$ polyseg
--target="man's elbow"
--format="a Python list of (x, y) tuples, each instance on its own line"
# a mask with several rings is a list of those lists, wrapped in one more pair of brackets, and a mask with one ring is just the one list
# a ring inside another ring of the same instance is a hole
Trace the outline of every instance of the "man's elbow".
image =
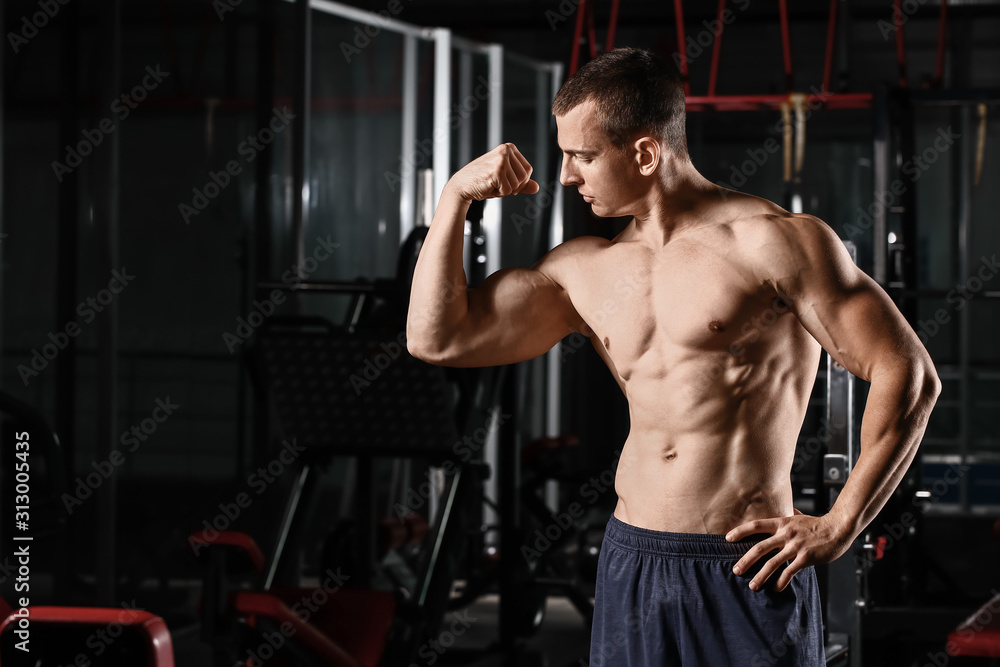
[(448, 365), (450, 358), (447, 347), (434, 337), (415, 331), (411, 331), (408, 326), (406, 340), (406, 345), (408, 353), (415, 358), (434, 365)]
[(407, 336), (407, 350), (409, 354), (415, 358), (430, 364), (438, 365), (442, 365), (445, 360), (445, 356), (440, 348), (428, 344)]
[(932, 404), (936, 402), (942, 390), (942, 382), (933, 364), (931, 364), (924, 374), (923, 389), (923, 393)]
[(918, 366), (918, 371), (915, 375), (914, 381), (917, 385), (919, 398), (931, 406), (935, 404), (942, 390), (942, 383), (935, 367), (928, 355)]

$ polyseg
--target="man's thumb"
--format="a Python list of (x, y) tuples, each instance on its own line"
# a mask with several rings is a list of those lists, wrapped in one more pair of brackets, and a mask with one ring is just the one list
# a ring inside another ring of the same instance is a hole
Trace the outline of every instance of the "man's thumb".
[(518, 191), (518, 194), (535, 194), (539, 192), (540, 188), (539, 184), (535, 180), (529, 179), (525, 185)]

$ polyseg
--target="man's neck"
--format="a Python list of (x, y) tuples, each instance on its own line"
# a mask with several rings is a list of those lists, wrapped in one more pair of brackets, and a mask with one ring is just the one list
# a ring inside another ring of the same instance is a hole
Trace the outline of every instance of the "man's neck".
[(651, 189), (635, 213), (632, 225), (635, 240), (654, 248), (662, 247), (678, 234), (705, 223), (709, 205), (712, 200), (718, 201), (717, 194), (719, 188), (705, 178), (687, 161), (672, 160), (665, 167), (663, 175), (656, 187)]

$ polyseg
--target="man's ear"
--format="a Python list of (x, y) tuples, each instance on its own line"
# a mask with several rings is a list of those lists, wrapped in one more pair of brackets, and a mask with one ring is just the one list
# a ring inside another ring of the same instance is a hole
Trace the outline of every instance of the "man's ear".
[(662, 156), (660, 143), (655, 138), (648, 136), (644, 136), (635, 140), (633, 144), (635, 152), (635, 159), (639, 168), (640, 173), (645, 176), (650, 176), (655, 173)]

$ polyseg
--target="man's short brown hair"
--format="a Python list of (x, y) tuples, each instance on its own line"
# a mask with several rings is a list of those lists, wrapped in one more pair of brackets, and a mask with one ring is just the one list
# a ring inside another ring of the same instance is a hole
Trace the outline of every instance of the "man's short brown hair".
[(556, 116), (562, 116), (581, 103), (591, 100), (595, 101), (598, 122), (612, 143), (623, 150), (631, 140), (644, 134), (655, 136), (677, 156), (685, 160), (689, 159), (686, 137), (685, 120), (686, 109), (683, 86), (677, 69), (672, 63), (646, 50), (634, 48), (616, 48), (587, 63), (565, 82), (554, 99), (552, 110)]

